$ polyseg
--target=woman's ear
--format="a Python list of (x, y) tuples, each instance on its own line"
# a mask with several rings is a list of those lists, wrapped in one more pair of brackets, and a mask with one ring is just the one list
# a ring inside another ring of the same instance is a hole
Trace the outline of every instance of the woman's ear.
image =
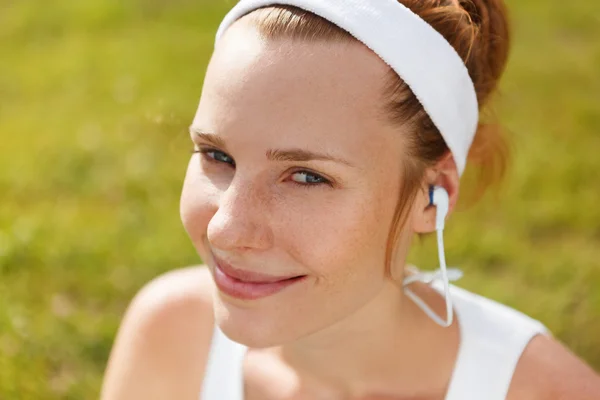
[(459, 178), (458, 171), (454, 159), (449, 151), (436, 165), (427, 169), (422, 190), (419, 191), (417, 195), (412, 222), (414, 232), (420, 234), (430, 233), (435, 231), (435, 225), (437, 209), (430, 201), (430, 186), (438, 186), (444, 188), (448, 194), (449, 200), (448, 212), (446, 218), (453, 210), (458, 200), (459, 188)]

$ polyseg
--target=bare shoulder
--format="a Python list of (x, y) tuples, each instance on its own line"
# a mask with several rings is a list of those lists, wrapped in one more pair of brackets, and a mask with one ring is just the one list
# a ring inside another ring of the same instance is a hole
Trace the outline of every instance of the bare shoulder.
[(208, 269), (203, 266), (196, 266), (171, 271), (156, 278), (144, 286), (137, 294), (128, 307), (118, 332), (110, 357), (104, 379), (101, 399), (106, 400), (114, 400), (140, 398), (151, 399), (198, 399), (206, 360), (210, 346), (214, 322), (212, 310), (212, 281)]
[(538, 335), (529, 343), (520, 360), (515, 371), (507, 399), (512, 400), (569, 400), (573, 399), (582, 400), (588, 400), (600, 399), (600, 376), (589, 366), (558, 341), (550, 336)]

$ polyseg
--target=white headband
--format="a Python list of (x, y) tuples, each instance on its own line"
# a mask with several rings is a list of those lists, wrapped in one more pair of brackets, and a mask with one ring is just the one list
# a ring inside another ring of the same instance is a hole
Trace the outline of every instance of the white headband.
[(348, 32), (372, 50), (394, 70), (407, 84), (420, 102), (443, 137), (453, 156), (460, 176), (464, 171), (468, 153), (477, 128), (479, 115), (477, 98), (473, 82), (463, 61), (454, 49), (441, 34), (409, 9), (395, 0), (241, 0), (225, 17), (217, 31), (217, 41), (233, 22), (255, 9), (271, 5), (291, 5), (313, 13), (335, 24)]

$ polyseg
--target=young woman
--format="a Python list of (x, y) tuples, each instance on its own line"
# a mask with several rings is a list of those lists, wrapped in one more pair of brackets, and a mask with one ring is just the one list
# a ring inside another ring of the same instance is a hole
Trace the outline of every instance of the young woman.
[[(116, 340), (103, 385), (102, 399), (297, 400), (301, 399), (474, 400), (600, 399), (600, 381), (593, 371), (548, 334), (543, 325), (519, 312), (449, 284), (458, 272), (445, 269), (442, 224), (455, 205), (468, 154), (477, 155), (482, 168), (497, 164), (502, 155), (492, 144), (501, 142), (498, 132), (478, 123), (478, 116), (496, 87), (507, 60), (509, 34), (502, 0), (241, 0), (223, 21), (206, 76), (198, 110), (190, 130), (195, 152), (190, 161), (181, 199), (181, 219), (205, 266), (173, 271), (149, 283), (133, 300)], [(436, 232), (440, 254), (440, 271), (427, 274), (405, 265), (413, 236)]]

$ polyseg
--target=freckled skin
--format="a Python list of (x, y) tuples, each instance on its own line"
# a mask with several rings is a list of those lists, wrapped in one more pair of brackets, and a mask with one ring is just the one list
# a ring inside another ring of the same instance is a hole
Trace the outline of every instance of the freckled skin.
[[(385, 248), (400, 182), (403, 151), (402, 131), (387, 124), (381, 117), (381, 95), (387, 67), (365, 47), (356, 43), (345, 44), (265, 42), (249, 26), (235, 24), (218, 45), (207, 72), (199, 107), (192, 128), (220, 136), (228, 148), (220, 150), (235, 160), (235, 168), (226, 163), (210, 163), (203, 154), (195, 154), (190, 161), (182, 196), (181, 213), (184, 225), (201, 257), (210, 266), (210, 250), (240, 268), (274, 274), (309, 274), (309, 279), (278, 294), (249, 304), (220, 296), (216, 298), (217, 321), (231, 337), (258, 347), (293, 341), (342, 319), (379, 296), (386, 285), (384, 262)], [(289, 162), (267, 161), (265, 154), (268, 149), (296, 148), (330, 153), (349, 162), (352, 166), (330, 161)], [(299, 178), (295, 172), (304, 168), (333, 181), (333, 187), (326, 185), (303, 187), (293, 182)], [(192, 139), (199, 148), (207, 144), (192, 134)]]

